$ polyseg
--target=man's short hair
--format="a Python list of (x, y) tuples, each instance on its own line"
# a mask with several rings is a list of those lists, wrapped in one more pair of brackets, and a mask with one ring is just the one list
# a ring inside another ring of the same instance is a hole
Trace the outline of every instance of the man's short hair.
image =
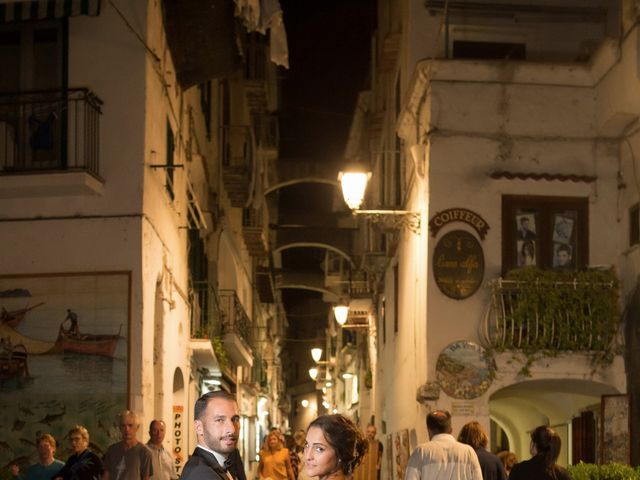
[(151, 430), (152, 429), (154, 424), (157, 423), (161, 423), (165, 425), (165, 429), (166, 428), (166, 424), (163, 420), (159, 419), (154, 419), (150, 422), (149, 426), (149, 430)]
[(118, 422), (121, 423), (124, 418), (129, 417), (133, 418), (135, 424), (138, 425), (138, 418), (137, 416), (133, 411), (129, 410), (125, 410), (121, 412), (120, 412), (117, 417)]
[(427, 416), (426, 422), (428, 430), (434, 434), (445, 433), (449, 433), (452, 431), (451, 420), (451, 415), (448, 411), (444, 410), (436, 410), (429, 413)]
[(78, 424), (73, 428), (70, 431), (68, 436), (70, 437), (75, 434), (79, 434), (82, 438), (88, 442), (90, 438), (88, 430), (83, 426)]
[(237, 402), (236, 398), (231, 394), (222, 390), (216, 391), (208, 392), (199, 397), (196, 402), (194, 408), (194, 420), (201, 420), (204, 415), (207, 406), (210, 400), (215, 399), (223, 399), (229, 401)]
[(55, 438), (51, 435), (47, 433), (46, 433), (39, 435), (36, 440), (36, 445), (38, 445), (42, 442), (46, 442), (49, 443), (51, 447), (55, 449), (56, 447), (56, 442)]
[(561, 252), (562, 251), (566, 252), (569, 255), (571, 255), (571, 249), (568, 245), (562, 244), (560, 244), (557, 248), (557, 253)]

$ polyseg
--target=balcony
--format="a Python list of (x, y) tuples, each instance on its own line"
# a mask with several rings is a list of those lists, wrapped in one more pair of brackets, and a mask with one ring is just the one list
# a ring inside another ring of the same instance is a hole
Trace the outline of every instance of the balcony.
[(230, 358), (235, 364), (250, 367), (253, 365), (253, 353), (250, 345), (251, 323), (250, 319), (238, 298), (234, 290), (220, 290), (219, 294), (222, 317), (222, 334), (225, 348)]
[(223, 166), (223, 182), (228, 196), (232, 206), (239, 208), (244, 207), (249, 197), (250, 180), (253, 158), (254, 144), (249, 126), (234, 126), (228, 125), (222, 127), (221, 138)]
[(263, 218), (263, 209), (245, 208), (243, 211), (242, 232), (246, 248), (250, 255), (254, 257), (262, 257), (266, 256), (268, 247), (267, 246), (266, 233), (264, 227), (265, 222)]
[(0, 172), (5, 173), (20, 173), (47, 170), (83, 170), (99, 176), (99, 120), (102, 102), (99, 98), (87, 89), (69, 89), (71, 90), (42, 91), (0, 94)]
[[(88, 89), (70, 89), (68, 90), (38, 91), (0, 94), (0, 176), (4, 177), (0, 183), (0, 195), (11, 196), (101, 193), (102, 183), (99, 174), (99, 123), (102, 101)], [(43, 179), (34, 174), (47, 174)]]
[(253, 123), (258, 151), (262, 152), (267, 159), (276, 159), (278, 154), (279, 142), (280, 135), (279, 130), (279, 120), (276, 115), (262, 114), (253, 116)]
[(191, 333), (190, 348), (195, 361), (199, 367), (208, 369), (212, 373), (219, 372), (223, 368), (226, 359), (217, 357), (213, 344), (213, 339), (221, 334), (221, 314), (216, 293), (212, 285), (204, 281), (192, 282), (189, 295), (191, 307)]
[(491, 294), (491, 310), (483, 325), (484, 335), (487, 343), (498, 350), (520, 350), (526, 353), (543, 351), (562, 352), (611, 352), (620, 322), (618, 307), (618, 283), (614, 273), (610, 271), (593, 271), (579, 272), (574, 275), (539, 271), (541, 276), (527, 274), (528, 278), (508, 279), (500, 278), (490, 282)]

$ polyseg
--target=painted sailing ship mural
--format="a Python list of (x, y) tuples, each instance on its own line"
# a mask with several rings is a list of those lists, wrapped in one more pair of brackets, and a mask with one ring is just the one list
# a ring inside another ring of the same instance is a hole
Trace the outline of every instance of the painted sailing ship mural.
[(25, 467), (36, 459), (35, 439), (38, 434), (49, 432), (59, 441), (57, 458), (66, 458), (70, 452), (66, 434), (77, 423), (85, 425), (90, 433), (93, 448), (98, 454), (118, 437), (114, 416), (126, 406), (128, 362), (127, 343), (129, 319), (129, 273), (24, 276), (0, 276), (0, 439), (0, 466), (6, 467), (13, 461)]

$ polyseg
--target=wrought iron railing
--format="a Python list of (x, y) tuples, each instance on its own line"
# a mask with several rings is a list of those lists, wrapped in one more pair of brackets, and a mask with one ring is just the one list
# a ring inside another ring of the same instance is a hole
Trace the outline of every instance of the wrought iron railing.
[(244, 342), (248, 349), (250, 349), (251, 333), (251, 321), (244, 308), (237, 296), (235, 290), (219, 290), (220, 305), (222, 316), (222, 334), (233, 333), (238, 335)]
[(99, 176), (99, 123), (102, 101), (90, 91), (85, 88), (49, 91), (39, 91), (12, 93), (0, 93), (0, 174), (49, 170), (82, 170)]
[(221, 334), (222, 326), (222, 313), (220, 307), (217, 293), (213, 286), (208, 282), (204, 281), (192, 282), (190, 291), (191, 309), (191, 338), (205, 338), (212, 339)]
[(554, 282), (507, 280), (501, 278), (490, 282), (491, 294), (491, 307), (484, 320), (482, 328), (486, 343), (495, 348), (507, 350), (608, 351), (618, 331), (619, 325), (619, 316), (617, 312), (617, 282), (596, 282), (562, 281)]
[(221, 140), (220, 142), (223, 167), (248, 167), (251, 163), (253, 156), (253, 150), (254, 142), (252, 129), (246, 125), (224, 125), (220, 127), (221, 131)]

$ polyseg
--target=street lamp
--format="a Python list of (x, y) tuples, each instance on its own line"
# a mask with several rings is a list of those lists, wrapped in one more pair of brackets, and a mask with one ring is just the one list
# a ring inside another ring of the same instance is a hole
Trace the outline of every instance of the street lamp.
[(313, 359), (316, 363), (319, 362), (323, 352), (322, 348), (316, 347), (311, 349), (311, 355)]
[(360, 207), (363, 203), (367, 183), (371, 176), (371, 172), (367, 170), (360, 164), (351, 164), (338, 174), (338, 179), (341, 183), (343, 198), (354, 215), (361, 215), (368, 219), (374, 223), (378, 223), (388, 228), (394, 229), (398, 229), (404, 226), (416, 234), (420, 234), (421, 222), (420, 212), (401, 210), (361, 210)]
[(333, 310), (335, 319), (341, 326), (345, 324), (347, 320), (349, 311), (349, 307), (347, 303), (341, 300), (339, 303), (333, 306)]

